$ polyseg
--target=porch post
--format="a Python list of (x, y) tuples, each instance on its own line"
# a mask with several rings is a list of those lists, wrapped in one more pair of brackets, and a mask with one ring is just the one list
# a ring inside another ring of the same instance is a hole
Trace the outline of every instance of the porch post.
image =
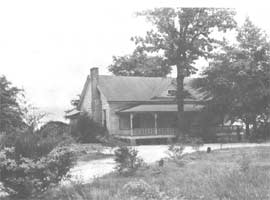
[(157, 113), (154, 113), (155, 125), (154, 129), (155, 127), (155, 134), (157, 135), (158, 134), (157, 129)]
[(133, 135), (133, 113), (130, 113), (130, 131), (132, 137)]

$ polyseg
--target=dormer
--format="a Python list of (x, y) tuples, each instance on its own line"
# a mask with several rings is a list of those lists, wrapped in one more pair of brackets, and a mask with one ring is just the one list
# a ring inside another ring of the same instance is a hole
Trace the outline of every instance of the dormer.
[(171, 89), (167, 90), (167, 96), (171, 96), (169, 97), (173, 96), (172, 97), (176, 96), (176, 90), (174, 89)]
[(161, 93), (159, 97), (175, 97), (176, 95), (176, 87), (174, 83), (171, 84)]

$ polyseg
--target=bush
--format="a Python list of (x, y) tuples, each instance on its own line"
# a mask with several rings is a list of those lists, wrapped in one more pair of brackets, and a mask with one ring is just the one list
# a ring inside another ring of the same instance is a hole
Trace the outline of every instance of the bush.
[(44, 191), (52, 184), (57, 184), (64, 178), (71, 167), (73, 162), (73, 157), (71, 152), (66, 149), (62, 148), (58, 148), (51, 152), (46, 156), (44, 156), (38, 159), (33, 159), (22, 157), (16, 159), (15, 152), (15, 148), (8, 148), (6, 147), (0, 151), (0, 179), (3, 184), (5, 188), (7, 193), (9, 193), (11, 197), (20, 198), (24, 198), (38, 194)]
[(83, 113), (85, 114), (80, 115), (77, 120), (71, 128), (71, 134), (78, 142), (85, 143), (91, 143), (100, 142), (98, 138), (102, 136), (105, 136), (107, 132), (107, 129), (103, 127), (98, 123), (93, 120), (87, 113)]
[(42, 140), (40, 136), (38, 135), (27, 132), (16, 132), (18, 133), (13, 133), (5, 136), (2, 141), (2, 147), (15, 147), (14, 156), (17, 158), (21, 157), (32, 158), (37, 158), (47, 154), (58, 144), (58, 141), (55, 141), (50, 138)]
[(0, 180), (9, 194), (17, 198), (26, 198), (37, 194), (44, 191), (52, 184), (56, 184), (62, 180), (73, 165), (74, 158), (72, 153), (67, 148), (59, 146), (60, 142), (60, 138), (50, 137), (44, 138), (37, 134), (29, 133), (15, 133), (8, 135), (4, 138), (0, 152)]
[(4, 136), (1, 142), (1, 147), (15, 147), (16, 151), (15, 152), (16, 158), (21, 157), (34, 158), (38, 158), (48, 154), (51, 150), (58, 146), (61, 146), (67, 144), (74, 142), (73, 141), (71, 137), (67, 135), (62, 135), (64, 136), (59, 135), (44, 137), (43, 136), (36, 133), (24, 132), (15, 132), (8, 135)]
[(37, 131), (39, 135), (41, 135), (43, 137), (54, 137), (58, 136), (58, 137), (62, 136), (67, 135), (70, 131), (69, 125), (63, 122), (59, 121), (50, 121), (45, 124)]
[(143, 162), (143, 160), (142, 159), (138, 157), (138, 151), (134, 149), (126, 147), (121, 147), (115, 150), (115, 155), (116, 169), (120, 175), (128, 176), (132, 175), (136, 172), (138, 168), (142, 166)]
[(185, 165), (184, 154), (183, 152), (185, 148), (183, 145), (170, 145), (167, 153), (168, 153), (170, 159), (172, 159), (177, 165), (181, 166), (181, 167)]

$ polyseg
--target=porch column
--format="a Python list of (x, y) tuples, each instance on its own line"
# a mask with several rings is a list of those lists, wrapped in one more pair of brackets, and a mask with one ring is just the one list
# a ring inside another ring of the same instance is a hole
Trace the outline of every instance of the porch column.
[(155, 124), (154, 129), (155, 127), (155, 134), (157, 135), (158, 134), (157, 129), (157, 113), (154, 113)]
[(132, 137), (133, 135), (133, 113), (130, 113), (130, 131)]

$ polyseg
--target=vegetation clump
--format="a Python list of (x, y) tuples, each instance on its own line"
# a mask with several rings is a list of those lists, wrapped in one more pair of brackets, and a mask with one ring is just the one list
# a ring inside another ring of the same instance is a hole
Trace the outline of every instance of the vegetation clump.
[(46, 137), (38, 132), (18, 132), (11, 133), (7, 135), (1, 140), (0, 151), (0, 181), (3, 185), (5, 190), (11, 198), (20, 199), (24, 199), (36, 197), (49, 188), (50, 186), (59, 184), (62, 180), (67, 177), (68, 172), (73, 165), (75, 160), (74, 154), (66, 145), (66, 139), (70, 143), (70, 137), (64, 136), (60, 134), (51, 135)]
[(77, 141), (83, 143), (95, 143), (100, 142), (100, 138), (104, 137), (107, 133), (107, 129), (98, 123), (93, 120), (87, 113), (83, 113), (83, 114), (79, 116), (75, 123), (71, 126), (71, 134), (76, 140)]
[(143, 161), (142, 159), (138, 157), (138, 151), (134, 149), (127, 147), (121, 147), (115, 150), (115, 155), (116, 169), (119, 174), (126, 176), (130, 176), (134, 174), (138, 169), (140, 167), (143, 165)]

